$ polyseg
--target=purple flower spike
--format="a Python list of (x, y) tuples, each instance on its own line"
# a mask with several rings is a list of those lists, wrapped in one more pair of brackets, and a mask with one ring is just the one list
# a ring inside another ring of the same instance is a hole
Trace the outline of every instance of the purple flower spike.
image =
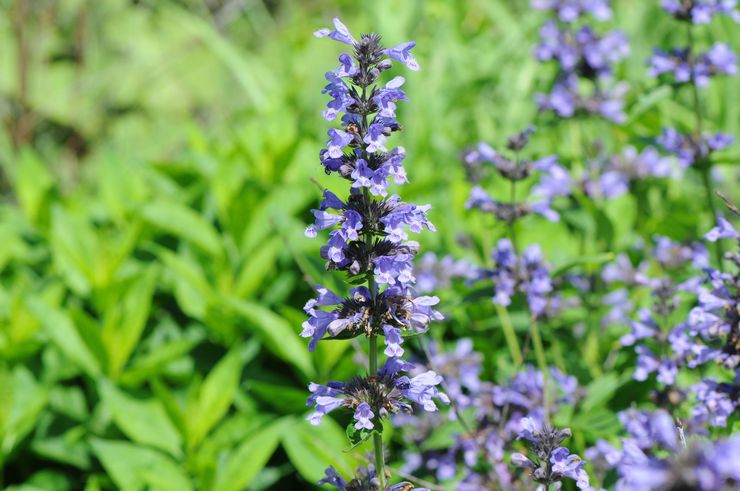
[[(339, 66), (324, 75), (328, 83), (322, 91), (331, 98), (323, 112), (324, 119), (337, 122), (338, 127), (328, 130), (329, 142), (319, 153), (320, 163), (327, 174), (337, 174), (348, 184), (346, 199), (325, 190), (319, 209), (312, 210), (315, 222), (306, 228), (305, 236), (315, 237), (323, 230), (329, 230), (327, 242), (319, 249), (328, 271), (343, 271), (348, 277), (348, 295), (343, 297), (323, 287), (317, 287), (318, 296), (303, 306), (308, 318), (302, 325), (301, 337), (310, 338), (308, 351), (313, 351), (321, 339), (369, 338), (368, 365), (371, 373), (350, 378), (347, 382), (333, 381), (325, 385), (310, 383), (307, 405), (314, 409), (306, 419), (313, 425), (319, 425), (324, 416), (340, 408), (354, 415), (354, 428), (365, 432), (378, 429), (381, 420), (400, 413), (412, 414), (416, 403), (428, 411), (437, 411), (435, 400), (447, 404), (450, 399), (438, 389), (443, 379), (434, 372), (408, 373), (415, 366), (400, 359), (405, 334), (426, 332), (431, 321), (443, 318), (434, 308), (440, 299), (429, 296), (416, 296), (413, 260), (419, 251), (419, 243), (409, 239), (409, 234), (436, 230), (426, 216), (431, 207), (404, 203), (396, 193), (389, 196), (388, 187), (409, 182), (404, 165), (405, 151), (402, 147), (386, 148), (387, 140), (401, 128), (396, 116), (398, 102), (408, 100), (402, 88), (406, 80), (399, 75), (383, 83), (384, 74), (397, 60), (412, 70), (420, 70), (412, 54), (413, 41), (384, 49), (379, 34), (369, 33), (355, 39), (344, 24), (335, 17), (333, 29), (322, 29), (313, 33), (317, 37), (327, 37), (352, 46), (351, 52), (339, 54)], [(348, 484), (331, 466), (319, 484), (329, 484), (340, 490), (410, 491), (410, 483), (386, 484), (382, 447), (375, 438), (375, 466), (362, 466)], [(386, 363), (377, 370), (377, 336), (384, 336)]]

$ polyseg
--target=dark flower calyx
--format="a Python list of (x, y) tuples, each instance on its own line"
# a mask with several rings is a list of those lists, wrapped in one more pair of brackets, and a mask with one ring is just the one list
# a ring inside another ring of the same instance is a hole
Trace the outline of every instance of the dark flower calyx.
[(535, 126), (530, 126), (521, 132), (516, 134), (509, 137), (507, 141), (507, 147), (509, 150), (516, 151), (522, 150), (524, 148), (528, 145), (530, 136), (535, 130)]

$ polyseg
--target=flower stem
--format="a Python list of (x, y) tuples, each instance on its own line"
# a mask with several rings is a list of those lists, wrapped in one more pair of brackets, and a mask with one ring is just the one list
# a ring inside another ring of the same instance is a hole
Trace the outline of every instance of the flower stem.
[[(509, 223), (509, 231), (512, 244), (514, 251), (518, 254), (518, 246), (516, 237), (516, 233), (515, 224), (516, 220), (511, 220)], [(511, 205), (516, 205), (516, 183), (513, 179), (510, 184), (510, 199)], [(518, 163), (518, 153), (517, 155), (517, 165)]]
[(523, 362), (523, 357), (519, 343), (506, 307), (496, 304), (497, 313), (502, 325), (504, 336), (513, 362), (516, 366), (520, 366)]
[[(385, 477), (384, 454), (382, 436), (378, 431), (373, 431), (373, 441), (375, 460), (376, 475), (379, 481), (379, 486), (381, 490), (385, 488)], [(375, 376), (378, 371), (378, 359), (377, 336), (373, 331), (369, 336), (369, 346), (368, 361), (369, 376)], [(375, 280), (374, 273), (370, 270), (367, 275), (368, 288), (374, 302), (377, 293), (377, 286)], [(365, 199), (368, 203), (370, 199), (368, 189), (363, 189)], [(372, 241), (372, 237), (368, 235), (364, 238), (369, 245)]]
[[(711, 162), (708, 157), (704, 156), (695, 165), (701, 176), (703, 186), (705, 190), (707, 203), (712, 216), (713, 222), (712, 226), (717, 224), (718, 215), (717, 210), (712, 194), (712, 189), (710, 177), (711, 167)], [(696, 121), (696, 130), (698, 141), (702, 141), (703, 135), (703, 122), (699, 90), (694, 77), (693, 67), (692, 67), (690, 83)], [(718, 269), (723, 271), (723, 251), (721, 241), (716, 241), (714, 245), (714, 251)], [(695, 45), (692, 26), (689, 22), (687, 30), (688, 43), (690, 56), (693, 56)]]
[[(718, 221), (718, 212), (713, 198), (712, 187), (710, 177), (710, 170), (711, 168), (708, 162), (699, 169), (705, 191), (707, 203), (712, 216), (713, 221), (712, 226), (716, 225)], [(723, 271), (723, 258), (724, 254), (721, 241), (716, 241), (714, 245), (714, 249), (717, 266), (720, 271)]]
[[(373, 434), (373, 440), (375, 460), (376, 475), (379, 481), (379, 486), (381, 490), (385, 488), (385, 476), (384, 453), (382, 435), (376, 431)], [(378, 369), (377, 335), (371, 334), (369, 341), (369, 367), (370, 375), (372, 376), (376, 374)]]
[(537, 321), (535, 317), (532, 317), (530, 324), (530, 331), (538, 366), (543, 375), (543, 396), (544, 414), (545, 422), (549, 423), (550, 400), (549, 389), (549, 376), (546, 363), (544, 347)]

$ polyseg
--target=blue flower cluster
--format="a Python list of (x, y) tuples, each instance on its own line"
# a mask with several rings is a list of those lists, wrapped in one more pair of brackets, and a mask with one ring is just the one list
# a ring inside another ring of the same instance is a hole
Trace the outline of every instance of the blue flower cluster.
[[(340, 491), (371, 491), (379, 489), (380, 481), (378, 477), (374, 466), (370, 464), (366, 467), (361, 467), (357, 469), (356, 474), (357, 477), (349, 482), (342, 478), (332, 466), (326, 469), (324, 478), (317, 482), (318, 485), (328, 484), (333, 486)], [(415, 488), (408, 482), (402, 482), (397, 484), (386, 487), (383, 491), (430, 491), (426, 488)]]
[(677, 84), (693, 83), (698, 87), (706, 87), (712, 77), (719, 75), (735, 75), (737, 71), (737, 57), (726, 43), (715, 43), (707, 52), (699, 54), (692, 58), (690, 49), (674, 49), (669, 52), (656, 48), (649, 62), (650, 68), (649, 72), (651, 76), (656, 77), (665, 74), (672, 74)]
[(641, 151), (633, 146), (626, 146), (621, 153), (614, 155), (599, 156), (589, 161), (588, 168), (581, 180), (581, 185), (588, 196), (595, 199), (613, 199), (626, 194), (634, 183), (646, 180), (650, 178), (667, 178), (673, 174), (672, 160), (663, 156), (653, 146), (647, 146)]
[(492, 254), (495, 265), (494, 269), (483, 274), (492, 277), (495, 288), (494, 303), (504, 306), (510, 305), (513, 296), (518, 292), (525, 295), (531, 312), (534, 317), (540, 317), (546, 310), (550, 301), (557, 302), (557, 297), (550, 297), (553, 289), (549, 268), (545, 263), (539, 246), (535, 244), (528, 247), (518, 256), (514, 251), (511, 241), (507, 239), (500, 239)]
[(555, 12), (560, 21), (567, 23), (575, 22), (581, 17), (588, 14), (599, 20), (607, 20), (611, 18), (612, 12), (608, 0), (531, 0), (532, 7), (538, 10), (543, 10)]
[(586, 451), (586, 455), (601, 473), (615, 468), (618, 477), (614, 490), (619, 491), (655, 491), (665, 489), (690, 489), (700, 491), (717, 491), (734, 489), (740, 478), (740, 469), (737, 465), (737, 459), (740, 454), (740, 437), (736, 436), (711, 442), (688, 442), (683, 435), (684, 428), (681, 422), (677, 424), (667, 411), (661, 410), (650, 412), (631, 409), (620, 413), (619, 418), (628, 434), (621, 440), (621, 449), (604, 440), (599, 440), (596, 445)]
[(694, 25), (710, 23), (713, 17), (719, 15), (727, 15), (740, 23), (740, 13), (736, 10), (737, 2), (733, 0), (693, 0), (687, 1), (663, 0), (662, 7), (675, 18), (688, 23), (688, 47), (676, 48), (666, 51), (656, 47), (652, 56), (648, 61), (650, 76), (659, 77), (670, 74), (676, 85), (688, 85), (693, 92), (694, 110), (697, 116), (697, 125), (692, 134), (685, 134), (673, 128), (665, 128), (656, 141), (667, 152), (674, 155), (683, 168), (694, 166), (701, 168), (709, 168), (711, 154), (732, 144), (734, 140), (732, 136), (723, 133), (703, 134), (701, 112), (698, 89), (707, 87), (712, 77), (720, 75), (732, 76), (737, 74), (737, 56), (726, 43), (717, 42), (704, 52), (700, 52), (695, 45), (693, 31)]
[(586, 464), (578, 455), (573, 454), (565, 447), (561, 446), (562, 441), (571, 436), (570, 430), (560, 430), (550, 427), (530, 418), (524, 418), (522, 421), (523, 429), (519, 434), (518, 438), (526, 440), (531, 448), (533, 455), (529, 456), (517, 452), (511, 455), (512, 464), (518, 467), (530, 469), (532, 478), (537, 482), (544, 485), (547, 490), (550, 485), (559, 484), (564, 477), (576, 481), (578, 489), (587, 490), (591, 489), (589, 477), (584, 468)]
[[(550, 92), (537, 94), (536, 101), (541, 111), (551, 111), (563, 118), (570, 118), (579, 113), (596, 114), (619, 124), (625, 120), (622, 99), (627, 89), (626, 85), (613, 82), (613, 66), (629, 54), (629, 44), (624, 34), (617, 30), (599, 36), (590, 26), (573, 27), (573, 23), (588, 14), (599, 20), (606, 20), (612, 16), (608, 2), (604, 0), (586, 1), (558, 0), (548, 1), (532, 0), (532, 6), (538, 9), (550, 11), (556, 15), (555, 19), (547, 21), (540, 30), (540, 42), (535, 51), (535, 57), (541, 62), (556, 61), (558, 66), (558, 74)], [(592, 86), (590, 93), (585, 93), (582, 87), (586, 81)]]
[(455, 260), (453, 256), (449, 255), (439, 258), (434, 252), (428, 252), (423, 255), (415, 262), (414, 269), (414, 274), (417, 279), (416, 287), (418, 292), (429, 293), (450, 287), (453, 281), (457, 279), (463, 279), (467, 282), (471, 282), (479, 278), (481, 274), (481, 269), (469, 261), (462, 259)]
[[(692, 424), (699, 428), (706, 425), (725, 426), (729, 416), (740, 408), (740, 252), (728, 253), (727, 258), (739, 270), (732, 274), (710, 268), (706, 249), (700, 244), (680, 244), (659, 236), (654, 252), (657, 262), (664, 268), (678, 268), (688, 264), (703, 271), (703, 276), (691, 277), (675, 286), (668, 278), (653, 279), (642, 276), (640, 282), (652, 289), (655, 302), (652, 310), (641, 309), (637, 320), (630, 323), (631, 330), (619, 340), (623, 346), (634, 346), (638, 357), (633, 379), (643, 382), (655, 373), (659, 383), (665, 386), (664, 393), (674, 395), (666, 399), (668, 406), (678, 406), (688, 398), (691, 405)], [(708, 377), (687, 388), (678, 385), (678, 376), (681, 368), (695, 369), (710, 363), (718, 364), (731, 374), (723, 381)], [(681, 303), (677, 295), (680, 291), (694, 299), (694, 304), (684, 321), (672, 326), (667, 321)], [(708, 240), (733, 239), (737, 240), (740, 236), (728, 221), (721, 219), (717, 226), (705, 235)]]
[[(396, 416), (396, 422), (406, 430), (405, 439), (417, 449), (405, 453), (405, 471), (412, 472), (422, 469), (432, 472), (439, 481), (445, 482), (459, 477), (458, 466), (462, 465), (464, 472), (455, 489), (459, 491), (480, 491), (490, 489), (530, 489), (532, 478), (537, 482), (554, 484), (565, 478), (575, 479), (583, 489), (588, 489), (589, 478), (584, 469), (585, 463), (561, 444), (570, 434), (569, 430), (555, 430), (546, 423), (564, 405), (575, 404), (582, 394), (576, 379), (552, 367), (548, 376), (552, 379), (548, 388), (543, 373), (530, 366), (525, 367), (504, 384), (498, 385), (481, 379), (483, 357), (474, 350), (471, 340), (461, 339), (451, 352), (440, 352), (434, 344), (430, 350), (429, 366), (441, 373), (453, 406), (458, 411), (447, 416), (455, 421), (462, 412), (473, 415), (473, 424), (462, 432), (455, 434), (451, 446), (427, 448), (425, 442), (444, 420), (443, 415), (429, 413)], [(533, 449), (531, 459), (517, 452), (519, 442), (523, 438)], [(509, 453), (514, 469), (506, 465)], [(422, 372), (427, 369), (422, 364), (416, 370)]]
[(430, 370), (412, 377), (404, 374), (415, 366), (391, 355), (384, 366), (372, 377), (358, 377), (347, 382), (331, 382), (327, 385), (310, 384), (309, 389), (311, 393), (307, 403), (314, 406), (314, 412), (307, 417), (312, 424), (318, 425), (325, 415), (340, 407), (344, 407), (354, 411), (355, 428), (372, 430), (375, 426), (373, 419), (377, 416), (383, 418), (399, 412), (412, 412), (412, 402), (431, 412), (438, 411), (434, 399), (438, 399), (445, 404), (449, 402), (448, 396), (436, 389), (442, 380), (440, 376)]
[(515, 158), (511, 159), (496, 151), (486, 143), (480, 142), (476, 148), (466, 151), (463, 156), (463, 163), (467, 169), (474, 169), (475, 181), (479, 181), (485, 176), (487, 168), (493, 168), (500, 176), (511, 183), (512, 188), (537, 172), (539, 178), (537, 183), (531, 187), (528, 200), (503, 202), (493, 198), (478, 183), (472, 188), (466, 205), (467, 209), (477, 209), (494, 215), (498, 220), (508, 223), (512, 223), (531, 213), (539, 214), (551, 221), (559, 221), (559, 214), (550, 207), (555, 198), (570, 195), (574, 183), (568, 172), (558, 162), (556, 156), (549, 156), (532, 161), (519, 158), (519, 152), (527, 146), (530, 136), (534, 131), (534, 127), (530, 127), (508, 139), (507, 148), (515, 154)]
[(737, 0), (662, 0), (662, 7), (677, 19), (694, 24), (706, 24), (710, 23), (713, 17), (719, 15), (727, 15), (737, 22), (740, 22), (740, 12), (737, 11)]
[[(398, 412), (411, 412), (414, 404), (428, 411), (437, 411), (435, 400), (447, 403), (448, 397), (438, 390), (442, 378), (433, 371), (408, 376), (413, 365), (401, 360), (403, 335), (424, 332), (431, 321), (443, 318), (433, 307), (439, 302), (437, 297), (415, 295), (413, 288), (415, 278), (412, 262), (420, 247), (407, 234), (435, 229), (425, 215), (430, 207), (404, 203), (397, 194), (389, 195), (388, 187), (407, 183), (403, 161), (406, 153), (402, 147), (388, 148), (388, 138), (401, 127), (396, 120), (396, 102), (408, 100), (402, 89), (405, 79), (399, 75), (383, 84), (379, 78), (397, 61), (414, 71), (421, 69), (409, 51), (416, 45), (411, 42), (388, 48), (381, 47), (379, 35), (368, 34), (356, 39), (339, 19), (334, 18), (334, 29), (320, 29), (315, 37), (326, 37), (351, 46), (354, 52), (339, 55), (339, 66), (326, 74), (327, 85), (324, 92), (332, 98), (323, 114), (327, 121), (341, 120), (341, 127), (329, 129), (327, 146), (320, 153), (321, 163), (327, 174), (337, 174), (349, 183), (349, 194), (346, 200), (325, 189), (319, 209), (312, 211), (316, 221), (305, 230), (308, 237), (316, 237), (321, 230), (330, 229), (328, 243), (320, 249), (327, 269), (347, 272), (354, 286), (345, 298), (321, 285), (316, 287), (317, 297), (308, 301), (304, 308), (308, 318), (303, 324), (302, 337), (310, 338), (309, 350), (314, 351), (322, 338), (346, 339), (364, 336), (370, 340), (368, 375), (354, 377), (347, 382), (311, 383), (307, 405), (314, 409), (307, 419), (314, 425), (320, 424), (323, 417), (338, 408), (344, 408), (353, 414), (351, 442), (355, 444), (372, 437), (375, 448), (375, 465), (360, 470), (357, 477), (347, 484), (331, 467), (320, 484), (334, 484), (338, 489), (384, 491), (408, 488), (405, 483), (387, 486), (381, 432), (383, 419)], [(377, 337), (384, 337), (386, 363), (378, 369)]]

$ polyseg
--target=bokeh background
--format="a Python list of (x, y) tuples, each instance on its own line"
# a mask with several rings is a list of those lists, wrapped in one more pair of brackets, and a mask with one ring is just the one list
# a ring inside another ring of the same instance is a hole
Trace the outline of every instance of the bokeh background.
[[(503, 229), (463, 207), (469, 188), (458, 160), (462, 149), (482, 139), (500, 146), (508, 135), (536, 122), (539, 129), (530, 150), (536, 157), (556, 152), (570, 169), (583, 169), (588, 143), (600, 139), (606, 151), (649, 141), (666, 125), (692, 127), (691, 101), (647, 77), (645, 61), (654, 45), (682, 44), (683, 34), (653, 0), (616, 0), (614, 19), (604, 25), (625, 30), (633, 52), (616, 73), (629, 82), (626, 125), (594, 121), (559, 122), (537, 114), (532, 94), (549, 86), (555, 68), (538, 64), (531, 54), (544, 14), (531, 10), (525, 0), (385, 0), (368, 2), (293, 0), (0, 0), (0, 487), (16, 490), (219, 490), (311, 489), (329, 463), (349, 474), (364, 451), (347, 452), (343, 427), (328, 417), (318, 429), (304, 422), (307, 382), (343, 378), (356, 372), (352, 342), (326, 342), (312, 355), (298, 334), (311, 283), (335, 284), (341, 278), (324, 272), (317, 241), (305, 239), (302, 232), (321, 193), (312, 179), (339, 192), (344, 184), (324, 174), (317, 158), (329, 125), (322, 119), (324, 72), (335, 68), (339, 45), (311, 35), (337, 15), (356, 33), (378, 31), (390, 45), (413, 39), (422, 72), (406, 74), (409, 99), (398, 112), (405, 131), (393, 138), (407, 149), (410, 183), (403, 190), (405, 200), (434, 205), (430, 215), (439, 232), (421, 235), (422, 250), (483, 262)], [(574, 258), (597, 257), (578, 264), (596, 269), (612, 251), (628, 250), (656, 232), (679, 239), (698, 236), (712, 225), (699, 175), (688, 175), (587, 210), (573, 202), (558, 225), (532, 218), (519, 229), (522, 244), (539, 242), (554, 268), (569, 267)], [(486, 356), (487, 374), (494, 380), (514, 370), (491, 302), (459, 286), (442, 295), (441, 307), (448, 317), (432, 334), (441, 342), (467, 335)], [(580, 342), (562, 345), (574, 329), (569, 318), (544, 335), (549, 357), (589, 386), (603, 385), (603, 359), (613, 350), (613, 340), (599, 332), (598, 315), (580, 311)], [(646, 392), (620, 373), (618, 359), (609, 392), (573, 427), (577, 449), (616, 428), (615, 412)], [(740, 79), (717, 78), (703, 94), (709, 128), (740, 135)], [(714, 175), (716, 185), (738, 201), (738, 144), (725, 151)], [(719, 38), (740, 49), (740, 30), (723, 18), (701, 33), (701, 44)], [(513, 318), (515, 329), (526, 332), (526, 318)]]

